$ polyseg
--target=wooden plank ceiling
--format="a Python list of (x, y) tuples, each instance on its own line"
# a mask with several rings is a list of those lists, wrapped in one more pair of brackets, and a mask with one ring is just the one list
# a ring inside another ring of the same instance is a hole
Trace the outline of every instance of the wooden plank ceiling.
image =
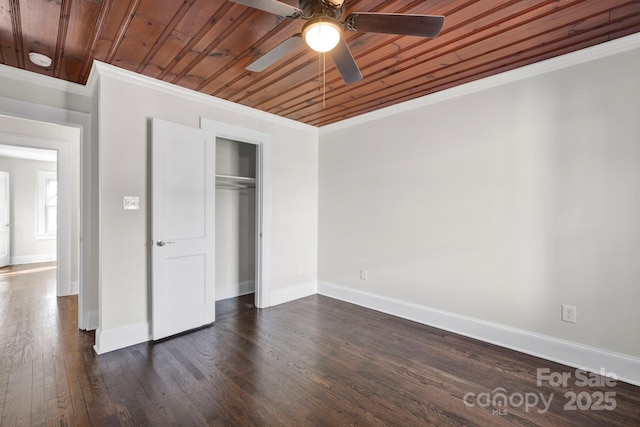
[[(0, 63), (82, 84), (86, 82), (94, 59), (211, 95), (316, 126), (321, 126), (508, 70), (604, 42), (640, 31), (640, 0), (412, 0), (347, 0), (345, 16), (354, 11), (445, 15), (445, 25), (437, 39), (363, 33), (345, 31), (345, 37), (365, 79), (352, 85), (345, 85), (329, 58), (324, 75), (326, 98), (324, 105), (319, 55), (303, 46), (260, 74), (244, 70), (259, 56), (300, 31), (304, 21), (287, 19), (222, 0), (0, 0)], [(38, 52), (54, 58), (51, 67), (44, 69), (29, 63), (28, 52)], [(297, 0), (283, 1), (297, 6)]]

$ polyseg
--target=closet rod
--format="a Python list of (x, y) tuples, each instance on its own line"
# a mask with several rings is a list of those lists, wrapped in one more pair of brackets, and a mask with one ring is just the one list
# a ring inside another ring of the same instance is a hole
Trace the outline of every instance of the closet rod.
[(223, 183), (221, 184), (216, 184), (216, 188), (240, 189), (251, 189), (255, 188), (255, 185), (234, 184), (230, 183)]
[(247, 182), (251, 183), (255, 182), (256, 179), (252, 177), (237, 176), (231, 175), (216, 174), (216, 178), (217, 180), (221, 180), (237, 182)]

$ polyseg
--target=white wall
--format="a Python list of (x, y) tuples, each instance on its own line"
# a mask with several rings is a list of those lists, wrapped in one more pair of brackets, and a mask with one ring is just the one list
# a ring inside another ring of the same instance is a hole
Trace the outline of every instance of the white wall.
[[(198, 128), (200, 116), (270, 134), (272, 138), (272, 211), (271, 290), (276, 293), (310, 282), (314, 284), (317, 276), (317, 185), (318, 150), (316, 129), (267, 115), (174, 87), (102, 64), (99, 68), (100, 75), (99, 86), (100, 189), (99, 193), (100, 219), (100, 329), (97, 335), (97, 351), (101, 352), (126, 343), (117, 337), (132, 333), (130, 343), (138, 340), (150, 318), (150, 304), (148, 246), (150, 237), (148, 223), (149, 119), (155, 117)], [(140, 195), (142, 208), (137, 211), (123, 211), (122, 200), (123, 195)], [(298, 265), (303, 265), (303, 273), (298, 273)]]
[(51, 261), (56, 259), (56, 239), (37, 239), (37, 207), (38, 171), (56, 171), (56, 162), (51, 162), (30, 160), (14, 158), (0, 157), (0, 170), (10, 173), (11, 214), (11, 264), (17, 264), (35, 262)]
[[(640, 358), (640, 340), (636, 339), (640, 316), (637, 304), (640, 298), (640, 165), (640, 49), (630, 51), (434, 103), (426, 102), (421, 106), (374, 120), (323, 129), (320, 136), (319, 199), (319, 282), (502, 325)], [(561, 303), (577, 306), (577, 324), (560, 321)], [(359, 269), (368, 269), (368, 281), (359, 280)]]

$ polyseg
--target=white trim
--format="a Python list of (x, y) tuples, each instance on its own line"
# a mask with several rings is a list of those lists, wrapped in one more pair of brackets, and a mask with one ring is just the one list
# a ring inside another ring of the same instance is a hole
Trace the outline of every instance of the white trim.
[(511, 70), (447, 89), (412, 100), (396, 104), (351, 118), (318, 128), (320, 135), (387, 117), (426, 106), (513, 82), (537, 76), (562, 69), (632, 50), (640, 47), (640, 32), (563, 55)]
[(52, 163), (57, 162), (57, 155), (56, 151), (13, 146), (5, 145), (0, 145), (0, 157), (7, 157), (17, 159), (51, 162)]
[(7, 171), (0, 171), (0, 191), (2, 194), (0, 198), (2, 201), (0, 211), (2, 226), (2, 230), (0, 233), (0, 240), (2, 244), (2, 250), (0, 250), (0, 267), (4, 267), (11, 264), (12, 242), (13, 238), (12, 233), (12, 228), (11, 220), (15, 220), (12, 208), (12, 202), (13, 200), (11, 183), (12, 179), (11, 173)]
[(271, 306), (271, 278), (270, 274), (271, 270), (271, 215), (272, 211), (271, 166), (271, 135), (245, 128), (224, 123), (202, 117), (200, 117), (200, 128), (214, 132), (216, 137), (220, 136), (231, 140), (253, 144), (257, 145), (256, 162), (256, 259), (255, 272), (256, 276), (255, 287), (255, 305), (259, 308), (265, 308)]
[(96, 342), (94, 346), (94, 351), (99, 355), (116, 350), (141, 343), (147, 342), (151, 339), (150, 332), (150, 326), (148, 322), (144, 322), (123, 327), (104, 330), (97, 328), (95, 336)]
[[(92, 210), (91, 200), (89, 196), (93, 190), (91, 167), (92, 163), (91, 142), (92, 131), (91, 126), (91, 116), (86, 113), (38, 104), (4, 97), (0, 97), (0, 114), (4, 114), (14, 118), (30, 119), (48, 123), (78, 128), (80, 132), (79, 150), (80, 176), (79, 202), (81, 207), (80, 228), (80, 246), (78, 255), (80, 272), (79, 273), (80, 285), (78, 309), (78, 325), (79, 329), (85, 329), (83, 313), (89, 310), (93, 302), (97, 303), (97, 299), (92, 301), (84, 296), (88, 293), (98, 293), (97, 281), (91, 280), (91, 247), (93, 238), (91, 230), (95, 214)], [(38, 76), (29, 76), (35, 78), (37, 82), (47, 83), (51, 88), (60, 80), (36, 74)], [(12, 67), (0, 68), (1, 73), (12, 75), (16, 70)], [(56, 144), (49, 144), (38, 148), (56, 149)], [(59, 262), (57, 274), (59, 283), (61, 271)], [(94, 292), (84, 286), (96, 288)], [(28, 73), (23, 70), (18, 70), (18, 73)], [(17, 144), (21, 145), (32, 146), (29, 144)], [(71, 261), (69, 256), (69, 271)], [(81, 85), (72, 85), (77, 88)]]
[[(58, 182), (58, 200), (57, 223), (58, 230), (56, 239), (58, 263), (57, 267), (57, 296), (71, 295), (70, 285), (71, 279), (72, 255), (71, 250), (72, 228), (71, 220), (72, 214), (72, 194), (73, 190), (71, 176), (71, 150), (80, 149), (74, 145), (75, 141), (51, 138), (43, 138), (31, 135), (19, 135), (0, 131), (0, 141), (5, 144), (28, 147), (56, 149), (58, 154), (57, 174)], [(21, 118), (5, 116), (13, 120), (26, 120)]]
[(318, 287), (317, 282), (313, 281), (314, 282), (309, 282), (278, 289), (271, 290), (271, 306), (274, 306), (317, 294)]
[(35, 236), (35, 240), (56, 240), (58, 235), (52, 234), (48, 235), (37, 235)]
[[(94, 346), (94, 351), (99, 355), (112, 351), (138, 344), (150, 341), (151, 339), (149, 322), (144, 322), (123, 327), (103, 330), (98, 326), (95, 336), (96, 342)], [(276, 305), (317, 294), (317, 286), (316, 282), (310, 282), (272, 291), (272, 296), (271, 301)]]
[(255, 204), (257, 208), (256, 229), (257, 234), (256, 241), (259, 248), (256, 254), (256, 274), (258, 274), (255, 290), (255, 300), (257, 308), (265, 308), (271, 306), (271, 273), (272, 209), (272, 183), (271, 142), (271, 136), (267, 135), (263, 143), (259, 145), (256, 158), (256, 175), (259, 179), (256, 185), (256, 200), (261, 201)]
[(85, 326), (84, 330), (91, 331), (91, 330), (95, 330), (98, 328), (99, 324), (99, 318), (98, 311), (89, 311), (86, 318), (85, 322)]
[(510, 327), (428, 307), (324, 282), (318, 282), (318, 294), (323, 295), (420, 323), (542, 358), (569, 366), (597, 373), (602, 369), (616, 375), (620, 380), (640, 386), (640, 359), (633, 357), (581, 344)]
[(11, 265), (29, 264), (36, 263), (52, 262), (57, 260), (56, 253), (49, 254), (32, 255), (14, 256), (11, 257)]
[(99, 79), (99, 73), (96, 67), (96, 61), (94, 60), (92, 64), (91, 70), (86, 83), (85, 88), (86, 92), (86, 96), (92, 97), (97, 95), (97, 91)]
[(238, 284), (223, 286), (219, 286), (215, 288), (215, 300), (218, 301), (222, 300), (241, 296), (249, 294), (254, 293), (255, 289), (255, 284), (254, 280), (248, 280)]
[(74, 295), (78, 294), (79, 292), (79, 282), (77, 281), (71, 281), (70, 286), (71, 294)]
[(297, 129), (313, 133), (317, 135), (318, 131), (317, 127), (309, 125), (237, 103), (232, 102), (166, 82), (108, 64), (98, 61), (94, 61), (94, 67), (101, 76), (106, 76), (123, 81), (137, 84), (154, 90), (158, 90), (171, 95), (183, 97), (193, 101), (197, 101), (202, 102), (214, 107), (225, 109), (225, 110), (252, 117), (279, 125)]
[(0, 64), (0, 76), (25, 82), (32, 85), (37, 85), (82, 96), (89, 96), (86, 86), (47, 76), (26, 70)]
[[(46, 197), (46, 189), (49, 181), (55, 181), (57, 185), (57, 171), (53, 171), (37, 170), (37, 209), (36, 216), (37, 220), (36, 235), (36, 240), (53, 239), (57, 239), (57, 231), (55, 230), (47, 232), (47, 225), (46, 216), (47, 212)], [(57, 202), (56, 204), (56, 210), (57, 208)]]

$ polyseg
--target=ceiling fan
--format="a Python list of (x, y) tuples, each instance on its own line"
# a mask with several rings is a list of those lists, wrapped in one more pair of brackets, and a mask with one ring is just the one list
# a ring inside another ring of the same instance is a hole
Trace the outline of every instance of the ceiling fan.
[(349, 84), (362, 80), (362, 75), (342, 35), (344, 28), (356, 32), (366, 32), (418, 36), (433, 38), (438, 35), (444, 23), (444, 17), (427, 15), (359, 12), (351, 13), (343, 22), (339, 21), (344, 13), (346, 0), (299, 0), (299, 8), (276, 0), (231, 0), (231, 1), (291, 19), (302, 19), (307, 21), (302, 28), (302, 32), (291, 37), (280, 44), (249, 65), (246, 69), (253, 72), (260, 72), (300, 46), (304, 41), (312, 49), (319, 52), (327, 52), (332, 58), (345, 83)]

